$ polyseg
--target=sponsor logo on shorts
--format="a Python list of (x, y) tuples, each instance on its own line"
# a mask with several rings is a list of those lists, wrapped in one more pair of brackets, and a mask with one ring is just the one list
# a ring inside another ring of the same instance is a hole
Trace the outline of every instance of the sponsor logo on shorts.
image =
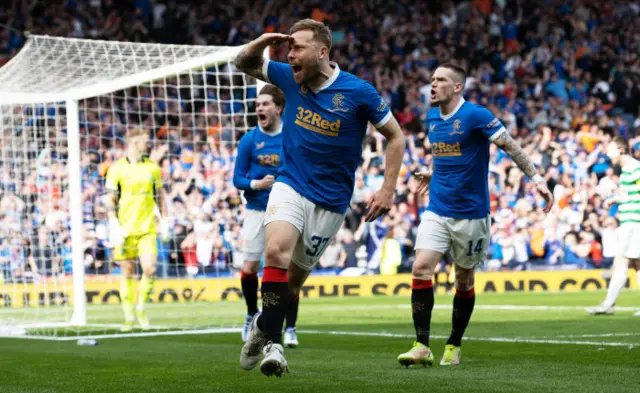
[(267, 207), (266, 214), (270, 216), (276, 215), (275, 214), (277, 210), (277, 207), (274, 205), (270, 205)]

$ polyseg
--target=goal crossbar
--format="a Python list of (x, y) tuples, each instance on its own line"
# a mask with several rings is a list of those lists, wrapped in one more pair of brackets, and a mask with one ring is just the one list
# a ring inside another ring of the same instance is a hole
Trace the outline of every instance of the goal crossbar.
[[(13, 81), (18, 70), (33, 60), (33, 47), (36, 39), (53, 40), (60, 40), (60, 38), (53, 37), (32, 35), (23, 49), (13, 59), (0, 69), (0, 105), (17, 104), (25, 105), (52, 102), (61, 102), (71, 100), (79, 100), (115, 92), (131, 86), (178, 75), (197, 68), (208, 67), (227, 61), (237, 54), (244, 47), (210, 47), (211, 51), (200, 56), (186, 59), (178, 62), (135, 73), (128, 73), (128, 70), (123, 70), (123, 75), (113, 79), (103, 80), (89, 84), (78, 83), (78, 85), (59, 90), (54, 88), (49, 92), (27, 92), (29, 80), (21, 80)], [(66, 40), (97, 44), (102, 43), (113, 43), (108, 41), (71, 39), (63, 38)], [(147, 44), (129, 43), (133, 45), (142, 47), (146, 45), (160, 46), (160, 44)], [(38, 72), (46, 74), (48, 70), (44, 64)], [(172, 46), (178, 48), (187, 46)]]

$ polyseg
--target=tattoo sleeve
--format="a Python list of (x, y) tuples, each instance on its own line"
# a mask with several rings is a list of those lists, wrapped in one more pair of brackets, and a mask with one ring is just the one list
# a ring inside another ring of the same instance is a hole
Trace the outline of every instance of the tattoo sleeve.
[(516, 141), (512, 139), (510, 135), (505, 132), (496, 139), (495, 138), (494, 143), (507, 153), (516, 164), (530, 179), (537, 174), (537, 169), (526, 153)]
[(236, 68), (242, 72), (261, 80), (265, 79), (262, 70), (264, 59), (261, 52), (257, 54), (249, 53), (246, 47), (239, 52), (234, 61)]

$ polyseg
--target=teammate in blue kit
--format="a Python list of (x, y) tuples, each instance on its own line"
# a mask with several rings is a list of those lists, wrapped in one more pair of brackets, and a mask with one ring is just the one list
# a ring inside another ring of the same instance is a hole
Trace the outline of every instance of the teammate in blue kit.
[[(244, 191), (244, 196), (247, 201), (247, 209), (242, 231), (244, 262), (241, 274), (241, 289), (247, 305), (247, 315), (242, 335), (245, 342), (253, 316), (258, 312), (257, 301), (258, 279), (257, 275), (261, 258), (265, 247), (265, 236), (263, 222), (270, 191), (281, 166), (282, 148), (282, 125), (281, 116), (285, 107), (285, 98), (283, 92), (273, 85), (267, 85), (261, 89), (256, 101), (256, 112), (258, 119), (258, 126), (244, 135), (239, 142), (233, 181), (236, 188)], [(292, 300), (286, 316), (286, 326), (284, 344), (294, 348), (298, 343), (295, 327), (299, 303), (297, 297)]]
[[(289, 368), (281, 344), (282, 326), (291, 295), (296, 296), (305, 280), (341, 226), (354, 189), (355, 172), (361, 160), (363, 139), (370, 121), (387, 139), (384, 184), (372, 198), (366, 219), (371, 222), (388, 211), (393, 203), (395, 188), (405, 146), (403, 133), (386, 104), (370, 84), (339, 69), (338, 65), (329, 61), (329, 52), (331, 48), (331, 32), (324, 24), (310, 19), (306, 19), (293, 24), (289, 35), (273, 33), (265, 34), (248, 44), (236, 58), (235, 65), (240, 71), (278, 86), (284, 92), (287, 102), (284, 114), (283, 150), (284, 164), (271, 191), (265, 217), (266, 248), (262, 290), (263, 311), (255, 316), (240, 357), (241, 368), (248, 370), (253, 369), (263, 357), (260, 367), (262, 374), (279, 376)], [(288, 65), (263, 59), (263, 52), (267, 46), (285, 43), (289, 44)]]
[(433, 156), (433, 171), (423, 171), (415, 175), (420, 182), (418, 192), (422, 193), (429, 190), (429, 206), (421, 218), (416, 244), (416, 259), (412, 267), (412, 314), (417, 338), (411, 350), (398, 356), (398, 361), (404, 365), (420, 364), (432, 365), (433, 355), (429, 347), (430, 322), (434, 301), (432, 278), (435, 268), (445, 253), (450, 253), (455, 265), (455, 295), (453, 303), (452, 328), (440, 365), (458, 365), (461, 358), (461, 340), (470, 319), (475, 303), (474, 268), (485, 259), (490, 239), (490, 219), (488, 183), (489, 143), (493, 142), (505, 151), (517, 165), (535, 184), (537, 190), (546, 202), (543, 212), (548, 213), (553, 206), (553, 197), (544, 180), (524, 151), (510, 136), (500, 121), (485, 107), (465, 101), (462, 96), (467, 73), (461, 68), (452, 64), (443, 64), (437, 68), (432, 77), (431, 102), (433, 107), (427, 115), (428, 136)]

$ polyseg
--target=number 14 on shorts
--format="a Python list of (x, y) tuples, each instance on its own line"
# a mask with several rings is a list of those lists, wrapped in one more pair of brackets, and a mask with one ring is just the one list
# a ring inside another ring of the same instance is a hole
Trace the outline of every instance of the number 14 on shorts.
[(473, 240), (469, 240), (468, 243), (468, 250), (466, 255), (468, 256), (472, 256), (474, 252), (475, 253), (478, 253), (482, 251), (482, 245), (483, 241), (481, 238), (473, 248)]
[(311, 248), (306, 250), (306, 254), (312, 257), (318, 257), (324, 249), (326, 246), (330, 238), (328, 237), (322, 237), (314, 235), (311, 238), (312, 243)]

